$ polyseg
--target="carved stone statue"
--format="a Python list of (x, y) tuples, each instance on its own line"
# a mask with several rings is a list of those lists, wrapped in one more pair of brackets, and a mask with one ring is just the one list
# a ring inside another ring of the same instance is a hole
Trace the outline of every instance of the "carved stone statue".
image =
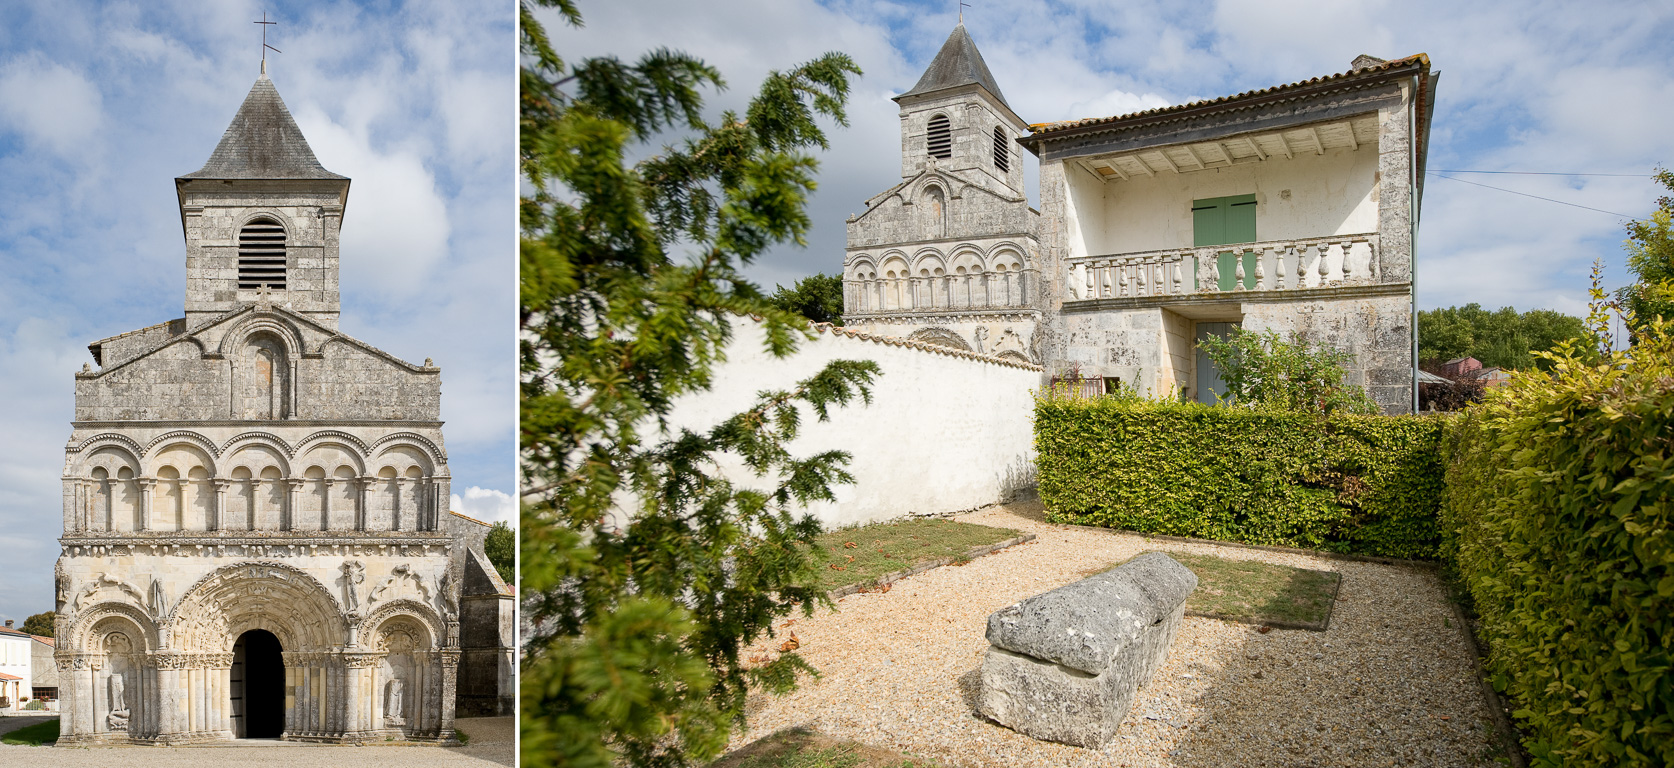
[(360, 561), (345, 561), (341, 567), (343, 574), (343, 592), (345, 609), (350, 612), (357, 611), (359, 607), (358, 590), (356, 585), (364, 581), (364, 566)]
[(987, 354), (984, 343), (988, 337), (989, 332), (986, 326), (978, 326), (974, 332), (974, 351), (979, 354)]
[(160, 618), (166, 614), (166, 597), (161, 579), (154, 578), (151, 583), (149, 594), (148, 606), (153, 616)]
[(398, 676), (390, 678), (386, 685), (386, 693), (384, 722), (386, 726), (397, 727), (404, 724), (404, 680)]
[(112, 672), (109, 677), (110, 705), (111, 709), (107, 717), (107, 724), (111, 731), (127, 731), (129, 715), (125, 697), (125, 682), (123, 673)]
[(444, 619), (451, 621), (459, 614), (458, 593), (459, 589), (457, 580), (455, 580), (451, 569), (444, 572), (440, 580), (439, 596)]

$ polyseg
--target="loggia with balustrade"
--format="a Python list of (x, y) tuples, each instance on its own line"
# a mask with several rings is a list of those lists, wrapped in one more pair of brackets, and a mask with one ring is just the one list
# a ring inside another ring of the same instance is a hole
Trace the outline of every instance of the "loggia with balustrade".
[[(1382, 282), (1378, 236), (1373, 233), (1172, 249), (1069, 258), (1068, 293), (1069, 300), (1200, 294), (1204, 293), (1285, 291), (1363, 285)], [(1222, 288), (1222, 269), (1231, 271), (1230, 290)], [(1225, 254), (1236, 254), (1235, 258), (1223, 259)]]
[(883, 278), (849, 281), (845, 286), (845, 304), (847, 313), (870, 313), (904, 311), (935, 311), (981, 309), (1025, 308), (1030, 306), (1030, 293), (1036, 282), (1035, 269), (901, 278)]

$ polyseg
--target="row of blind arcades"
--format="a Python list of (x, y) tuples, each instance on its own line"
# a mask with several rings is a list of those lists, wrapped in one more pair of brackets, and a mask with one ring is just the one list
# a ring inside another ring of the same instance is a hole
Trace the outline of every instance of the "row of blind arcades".
[(432, 462), (417, 445), (390, 445), (368, 461), (357, 449), (341, 443), (318, 443), (293, 461), (272, 445), (250, 442), (218, 461), (197, 445), (182, 443), (162, 449), (143, 463), (122, 445), (104, 445), (89, 453), (74, 480), (76, 516), (68, 528), (90, 532), (263, 531), (435, 531), (446, 480), (434, 478)]
[[(952, 153), (951, 122), (945, 114), (936, 114), (930, 118), (926, 134), (927, 150), (930, 156), (939, 159), (951, 159)], [(992, 160), (994, 167), (1002, 173), (1009, 173), (1011, 158), (1009, 138), (1002, 127), (997, 126), (992, 130), (993, 144)]]
[(1014, 247), (1000, 246), (986, 258), (974, 250), (960, 251), (951, 258), (951, 268), (940, 254), (932, 250), (921, 252), (909, 264), (906, 255), (898, 252), (885, 255), (879, 264), (874, 265), (872, 257), (864, 254), (853, 258), (845, 285), (845, 312), (863, 312), (1029, 306), (1033, 272), (1025, 270), (1022, 255)]

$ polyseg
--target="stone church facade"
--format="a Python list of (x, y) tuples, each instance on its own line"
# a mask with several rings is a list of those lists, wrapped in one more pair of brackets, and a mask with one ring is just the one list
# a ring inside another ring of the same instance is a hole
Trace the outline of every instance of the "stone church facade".
[(75, 413), (65, 457), (62, 553), (57, 566), (57, 660), (62, 701), (61, 744), (191, 742), (264, 737), (331, 742), (452, 741), (460, 650), (461, 581), (493, 569), (449, 531), (449, 475), (440, 422), (440, 369), (402, 361), (338, 330), (338, 237), (350, 180), (321, 168), (264, 70), (204, 168), (175, 180), (186, 247), (185, 317), (92, 343), (93, 361), (75, 376)]
[[(961, 23), (915, 87), (896, 99), (901, 106), (903, 182), (867, 202), (867, 212), (850, 219), (844, 273), (846, 324), (867, 332), (909, 338), (989, 354), (1014, 355), (1047, 368), (1047, 376), (1131, 387), (1154, 396), (1213, 402), (1226, 388), (1196, 343), (1238, 327), (1290, 334), (1350, 352), (1347, 381), (1363, 386), (1386, 413), (1408, 413), (1415, 405), (1414, 247), (1437, 78), (1424, 54), (1388, 61), (1362, 55), (1345, 72), (1225, 97), (1120, 116), (1027, 125), (1007, 107), (997, 84)], [(1030, 209), (1025, 199), (1018, 146), (1040, 159), (1040, 211)]]

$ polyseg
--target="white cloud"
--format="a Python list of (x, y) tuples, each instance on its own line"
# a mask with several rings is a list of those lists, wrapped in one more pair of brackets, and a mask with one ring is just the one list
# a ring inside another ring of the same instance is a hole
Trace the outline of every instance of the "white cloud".
[(97, 88), (82, 75), (36, 53), (15, 58), (0, 68), (0, 121), (36, 145), (43, 146), (68, 160), (86, 154), (93, 139), (99, 134), (103, 121), (102, 97)]
[(517, 505), (513, 497), (501, 491), (473, 486), (466, 490), (463, 496), (456, 493), (450, 496), (450, 510), (487, 523), (505, 522), (514, 529), (518, 524)]

